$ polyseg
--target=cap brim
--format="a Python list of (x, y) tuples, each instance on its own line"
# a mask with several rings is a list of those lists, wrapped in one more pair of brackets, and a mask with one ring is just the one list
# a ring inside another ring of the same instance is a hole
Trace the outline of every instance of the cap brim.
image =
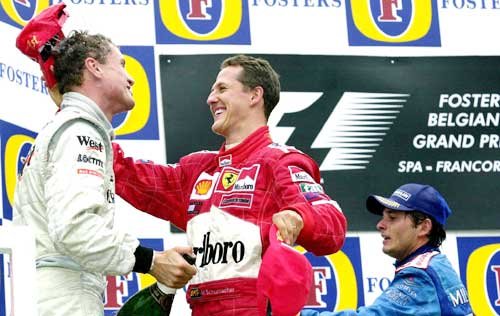
[(413, 211), (413, 209), (407, 207), (391, 199), (380, 196), (374, 195), (370, 195), (366, 201), (366, 209), (372, 213), (379, 215), (382, 215), (384, 209), (386, 208), (399, 211)]

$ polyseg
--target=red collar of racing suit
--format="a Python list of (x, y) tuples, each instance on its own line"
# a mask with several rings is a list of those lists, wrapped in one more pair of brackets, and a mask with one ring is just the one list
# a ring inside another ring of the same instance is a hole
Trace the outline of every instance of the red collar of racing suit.
[(217, 161), (219, 166), (223, 166), (233, 164), (237, 164), (247, 159), (249, 155), (259, 149), (267, 146), (273, 142), (270, 135), (268, 126), (263, 126), (258, 129), (244, 139), (244, 141), (239, 144), (231, 149), (225, 150), (226, 143), (223, 143), (222, 145), (214, 159)]

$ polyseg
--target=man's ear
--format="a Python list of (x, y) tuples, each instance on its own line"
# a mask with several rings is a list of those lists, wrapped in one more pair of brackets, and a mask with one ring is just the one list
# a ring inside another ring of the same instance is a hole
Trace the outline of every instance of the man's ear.
[(429, 235), (432, 229), (432, 222), (430, 218), (427, 218), (420, 223), (421, 231), (423, 235)]
[(261, 86), (256, 86), (258, 87), (253, 88), (251, 92), (251, 104), (254, 105), (259, 103), (261, 99), (262, 100), (263, 100), (264, 90)]
[(87, 57), (85, 60), (85, 66), (88, 71), (93, 75), (97, 77), (101, 77), (102, 73), (100, 66), (100, 63), (95, 59), (91, 57)]

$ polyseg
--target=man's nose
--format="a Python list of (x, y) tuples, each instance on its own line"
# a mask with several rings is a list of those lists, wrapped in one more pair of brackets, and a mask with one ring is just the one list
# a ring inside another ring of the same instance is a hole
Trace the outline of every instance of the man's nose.
[(377, 224), (376, 226), (377, 230), (381, 231), (385, 229), (385, 224), (383, 219), (380, 219)]
[(212, 105), (216, 103), (217, 99), (214, 94), (213, 92), (209, 94), (207, 98), (207, 101), (206, 101), (208, 105)]

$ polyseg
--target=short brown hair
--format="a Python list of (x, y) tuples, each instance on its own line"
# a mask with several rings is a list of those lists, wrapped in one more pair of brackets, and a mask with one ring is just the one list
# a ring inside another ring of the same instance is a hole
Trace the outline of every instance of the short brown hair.
[(106, 63), (107, 56), (111, 51), (113, 44), (110, 39), (100, 34), (91, 35), (86, 31), (73, 31), (67, 38), (63, 39), (54, 52), (55, 61), (54, 64), (54, 72), (58, 85), (59, 92), (63, 94), (70, 91), (72, 87), (79, 86), (83, 83), (83, 72), (86, 58), (90, 57), (94, 58), (102, 64)]
[(263, 97), (264, 101), (265, 117), (268, 118), (270, 114), (279, 101), (280, 97), (280, 85), (279, 76), (267, 60), (245, 55), (237, 55), (225, 59), (221, 64), (221, 69), (231, 66), (240, 66), (244, 69), (239, 80), (243, 85), (252, 89), (258, 86), (262, 87), (264, 91), (264, 95)]

